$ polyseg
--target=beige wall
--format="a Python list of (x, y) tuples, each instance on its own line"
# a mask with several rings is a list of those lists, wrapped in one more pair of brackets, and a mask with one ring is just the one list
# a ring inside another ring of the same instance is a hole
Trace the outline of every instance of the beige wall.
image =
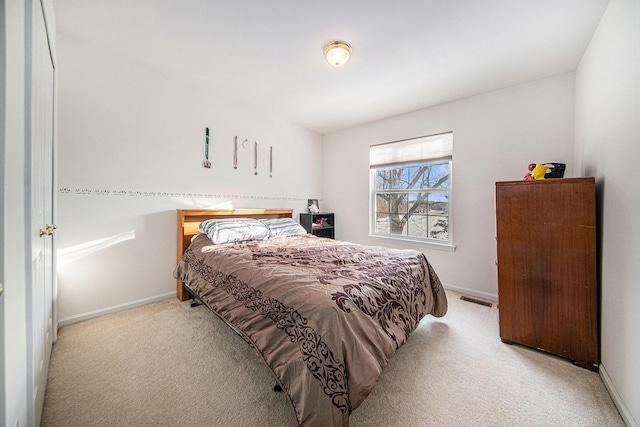
[[(495, 261), (494, 183), (498, 181), (523, 179), (529, 163), (559, 162), (568, 164), (566, 176), (573, 174), (574, 74), (569, 73), (472, 97), (330, 134), (324, 137), (324, 208), (336, 211), (336, 234), (339, 239), (368, 244), (415, 248), (425, 253), (446, 286), (477, 296), (495, 299), (497, 291)], [(369, 145), (448, 131), (453, 131), (454, 144), (453, 157), (453, 183), (452, 216), (455, 252), (433, 249), (424, 245), (385, 241), (368, 237), (369, 205)]]
[[(307, 198), (322, 198), (321, 136), (262, 112), (255, 111), (220, 95), (179, 80), (68, 36), (58, 35), (59, 77), (59, 144), (58, 205), (59, 319), (63, 323), (171, 295), (176, 291), (172, 273), (176, 263), (176, 209), (280, 207), (294, 209), (296, 214), (305, 209)], [(238, 150), (238, 169), (233, 169), (233, 143), (235, 135), (251, 141), (250, 147)], [(205, 127), (210, 127), (210, 169), (203, 168)], [(258, 176), (253, 171), (253, 141), (259, 142)], [(273, 146), (273, 177), (269, 178), (269, 146)]]
[(598, 214), (601, 288), (601, 373), (628, 425), (637, 426), (640, 421), (640, 335), (637, 328), (640, 323), (640, 224), (637, 217), (640, 210), (640, 195), (637, 172), (640, 152), (640, 3), (636, 0), (612, 0), (576, 71), (576, 156), (585, 174), (595, 176), (597, 181), (599, 210)]

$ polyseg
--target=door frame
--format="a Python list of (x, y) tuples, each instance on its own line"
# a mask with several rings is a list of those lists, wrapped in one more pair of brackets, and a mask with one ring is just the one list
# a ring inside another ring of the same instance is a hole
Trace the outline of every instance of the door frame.
[[(4, 192), (5, 188), (5, 143), (6, 129), (5, 125), (6, 113), (6, 77), (5, 66), (0, 67), (0, 163), (2, 167), (0, 175), (0, 187), (2, 195), (0, 198), (0, 227), (4, 230), (0, 234), (0, 344), (0, 424), (6, 421), (6, 398), (5, 394), (6, 390), (5, 361), (5, 339), (4, 332), (5, 328), (4, 313), (4, 290), (5, 276), (4, 272), (5, 252), (4, 214), (5, 204), (5, 196)], [(6, 43), (6, 31), (0, 31), (0, 63), (5, 64), (7, 60)], [(4, 4), (0, 8), (0, 28), (5, 29), (6, 25), (5, 7)]]

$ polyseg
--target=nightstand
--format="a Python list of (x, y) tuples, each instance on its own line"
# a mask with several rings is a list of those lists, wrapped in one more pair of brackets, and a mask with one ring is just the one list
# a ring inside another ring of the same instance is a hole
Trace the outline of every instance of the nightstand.
[(334, 239), (335, 238), (334, 229), (335, 231), (334, 213), (322, 212), (317, 213), (300, 213), (300, 223), (307, 232), (319, 237)]

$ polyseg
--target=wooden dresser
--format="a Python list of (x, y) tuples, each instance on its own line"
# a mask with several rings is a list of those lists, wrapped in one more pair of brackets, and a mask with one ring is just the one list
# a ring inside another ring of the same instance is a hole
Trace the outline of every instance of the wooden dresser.
[(496, 183), (496, 227), (500, 337), (504, 343), (519, 343), (567, 358), (582, 367), (597, 371), (599, 362), (597, 271), (596, 263), (595, 192), (595, 178), (551, 179), (536, 181), (513, 181)]

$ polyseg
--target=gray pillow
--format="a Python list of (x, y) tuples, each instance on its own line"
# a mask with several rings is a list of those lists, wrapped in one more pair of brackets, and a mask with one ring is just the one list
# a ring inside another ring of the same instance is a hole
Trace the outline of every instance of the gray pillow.
[(198, 227), (198, 231), (205, 234), (214, 244), (218, 244), (251, 240), (264, 240), (270, 238), (270, 231), (263, 223), (257, 220), (248, 218), (231, 218), (227, 219), (204, 220)]
[(269, 229), (271, 238), (304, 235), (308, 232), (299, 224), (294, 220), (290, 218), (279, 218), (277, 219), (261, 220), (262, 223)]

